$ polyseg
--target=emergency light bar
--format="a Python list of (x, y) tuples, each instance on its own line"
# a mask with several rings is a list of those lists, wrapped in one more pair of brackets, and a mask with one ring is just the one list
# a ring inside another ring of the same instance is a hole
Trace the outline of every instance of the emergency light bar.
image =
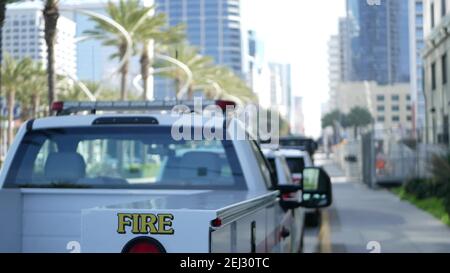
[[(92, 115), (99, 111), (169, 111), (178, 105), (188, 106), (191, 111), (197, 110), (195, 109), (200, 103), (195, 104), (193, 100), (186, 101), (164, 100), (159, 101), (118, 101), (78, 102), (69, 101), (65, 102), (60, 101), (52, 103), (52, 111), (55, 111), (57, 115), (67, 115), (85, 111), (89, 111)], [(231, 101), (219, 100), (206, 100), (201, 102), (202, 110), (207, 107), (212, 105), (216, 105), (225, 112), (228, 107), (236, 107), (236, 103)]]

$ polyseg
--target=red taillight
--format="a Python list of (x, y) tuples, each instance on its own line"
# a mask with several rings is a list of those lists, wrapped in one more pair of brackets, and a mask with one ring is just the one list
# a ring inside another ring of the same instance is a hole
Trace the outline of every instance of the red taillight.
[(282, 198), (283, 200), (295, 198), (296, 193), (284, 193), (286, 194), (282, 194)]
[(60, 112), (62, 111), (64, 106), (64, 102), (60, 101), (56, 101), (58, 102), (53, 102), (52, 105), (51, 109), (53, 110), (51, 111)]
[(216, 105), (220, 107), (223, 111), (226, 111), (229, 106), (230, 109), (234, 109), (236, 107), (236, 103), (232, 101), (221, 100), (217, 100), (216, 103)]
[(222, 220), (219, 218), (217, 218), (211, 221), (211, 226), (216, 228), (221, 226), (222, 224)]
[(122, 250), (122, 253), (166, 253), (165, 249), (164, 248), (161, 243), (154, 239), (149, 237), (139, 237), (133, 239), (126, 244)]

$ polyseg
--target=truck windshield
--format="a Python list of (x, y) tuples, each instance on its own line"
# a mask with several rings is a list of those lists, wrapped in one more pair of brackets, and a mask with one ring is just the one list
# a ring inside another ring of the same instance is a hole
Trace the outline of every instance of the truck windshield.
[(139, 188), (226, 189), (245, 189), (245, 183), (242, 171), (232, 142), (224, 140), (176, 141), (171, 136), (171, 128), (160, 126), (129, 126), (125, 127), (103, 126), (85, 127), (28, 131), (20, 145), (7, 176), (6, 187), (57, 188)]

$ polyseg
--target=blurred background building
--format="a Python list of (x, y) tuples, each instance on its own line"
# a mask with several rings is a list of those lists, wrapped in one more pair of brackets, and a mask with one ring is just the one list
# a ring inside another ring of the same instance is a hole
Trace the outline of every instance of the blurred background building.
[(422, 51), (424, 47), (423, 13), (423, 0), (409, 0), (409, 24), (410, 46), (410, 73), (411, 93), (414, 112), (414, 127), (421, 131), (426, 126), (425, 121), (425, 101), (423, 84), (423, 70)]
[(450, 36), (449, 31), (450, 27), (449, 0), (444, 0), (438, 1), (424, 0), (423, 4), (424, 12), (424, 24), (425, 48), (423, 52), (425, 81), (426, 123), (428, 128), (426, 136), (429, 143), (449, 145), (449, 135), (450, 93), (448, 63), (448, 58), (450, 50)]
[[(102, 45), (102, 41), (95, 39), (84, 39), (76, 44), (78, 74), (78, 79), (85, 81), (98, 82), (108, 76), (117, 69), (118, 60), (111, 60), (110, 56), (116, 51), (109, 47)], [(95, 27), (95, 23), (88, 16), (76, 10), (85, 10), (101, 14), (106, 15), (106, 4), (109, 2), (118, 3), (120, 0), (61, 0), (61, 14), (75, 22), (76, 26), (76, 37), (85, 37), (84, 31), (91, 30)], [(140, 70), (140, 66), (138, 58), (134, 58), (131, 62), (130, 67), (131, 74), (137, 75)], [(154, 0), (141, 0), (142, 6), (150, 6), (154, 4)], [(110, 79), (111, 84), (118, 84), (114, 79)], [(152, 77), (149, 78), (151, 83)]]
[[(241, 12), (239, 0), (216, 0), (212, 1), (190, 0), (155, 0), (157, 12), (165, 13), (168, 19), (169, 25), (173, 26), (182, 23), (186, 24), (187, 30), (187, 40), (193, 45), (199, 47), (201, 55), (207, 55), (214, 58), (215, 63), (227, 66), (231, 69), (238, 75), (244, 78), (243, 71), (243, 48), (245, 31), (241, 30)], [(155, 77), (155, 98), (162, 98), (174, 95), (173, 84), (170, 80)]]
[(345, 83), (340, 83), (337, 87), (337, 99), (338, 109), (343, 113), (349, 113), (353, 107), (360, 107), (368, 109), (374, 120), (375, 128), (383, 130), (396, 129), (402, 128), (411, 130), (413, 126), (412, 118), (413, 112), (411, 105), (410, 85), (407, 83), (403, 83), (392, 85), (380, 85), (375, 82), (349, 82)]
[(355, 0), (347, 0), (347, 20), (341, 21), (348, 26), (341, 26), (339, 30), (344, 31), (345, 38), (350, 39), (346, 44), (351, 47), (347, 49), (351, 54), (350, 72), (349, 81), (374, 81), (381, 85), (408, 82), (410, 78), (409, 55), (409, 40), (408, 11), (409, 5), (408, 1), (388, 0), (383, 0), (370, 5), (367, 1)]
[(298, 96), (294, 96), (292, 100), (291, 122), (291, 133), (294, 135), (305, 135), (304, 120), (305, 119), (303, 109), (303, 98)]
[[(45, 67), (47, 63), (47, 47), (44, 37), (44, 20), (42, 12), (43, 6), (41, 2), (26, 2), (9, 5), (6, 14), (6, 20), (3, 29), (3, 52), (17, 59), (28, 57), (39, 62)], [(76, 23), (65, 16), (61, 16), (58, 21), (57, 29), (58, 33), (56, 40), (55, 53), (55, 62), (56, 72), (61, 75), (77, 75), (77, 55), (75, 42), (76, 28)]]

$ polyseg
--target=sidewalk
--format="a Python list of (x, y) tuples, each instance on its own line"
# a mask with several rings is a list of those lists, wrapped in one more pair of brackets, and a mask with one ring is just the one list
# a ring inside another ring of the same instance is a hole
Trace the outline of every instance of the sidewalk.
[(369, 253), (368, 245), (379, 246), (381, 252), (423, 252), (427, 253), (434, 252), (445, 252), (450, 253), (450, 228), (445, 225), (427, 213), (404, 201), (401, 201), (398, 197), (384, 189), (376, 190), (368, 189), (363, 183), (346, 180), (336, 164), (319, 155), (317, 159), (318, 165), (322, 165), (332, 177), (334, 198), (332, 207), (324, 211), (323, 216), (326, 227), (322, 227), (322, 230), (329, 230), (329, 234), (323, 237), (326, 241), (320, 244), (332, 252), (343, 253), (347, 252), (354, 253)]

